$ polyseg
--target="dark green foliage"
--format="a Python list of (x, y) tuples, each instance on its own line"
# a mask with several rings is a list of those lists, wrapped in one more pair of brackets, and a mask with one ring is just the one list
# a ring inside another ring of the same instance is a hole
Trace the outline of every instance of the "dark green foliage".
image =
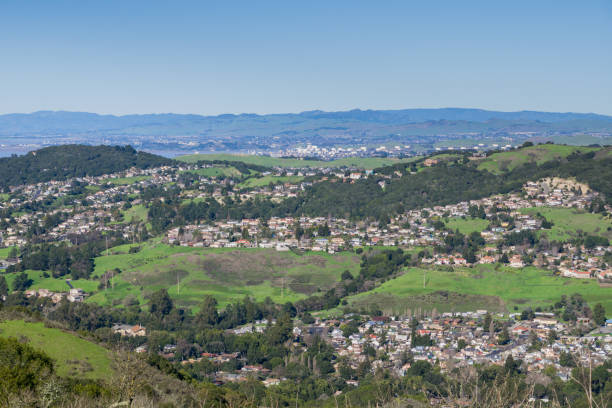
[(602, 304), (598, 303), (599, 304), (596, 304), (593, 310), (593, 318), (596, 324), (600, 326), (604, 325), (606, 321), (606, 311)]
[(576, 361), (573, 357), (571, 353), (569, 352), (562, 351), (560, 354), (559, 360), (559, 364), (564, 367), (575, 367), (576, 365)]
[(410, 258), (410, 254), (405, 253), (400, 249), (398, 249), (393, 251), (389, 250), (381, 252), (371, 256), (364, 256), (361, 266), (360, 275), (360, 279), (367, 280), (377, 278), (384, 278), (398, 271)]
[[(358, 218), (369, 216), (381, 219), (390, 214), (401, 212), (405, 210), (426, 206), (433, 204), (444, 205), (459, 201), (474, 199), (490, 194), (498, 189), (495, 176), (464, 166), (455, 167), (434, 167), (410, 176), (406, 176), (399, 179), (393, 179), (384, 190), (380, 188), (377, 177), (372, 177), (352, 183), (324, 182), (315, 184), (302, 199), (299, 205), (305, 214), (325, 214), (329, 212), (333, 215), (351, 218)], [(488, 190), (489, 194), (482, 194)]]
[(154, 233), (161, 233), (171, 224), (173, 219), (176, 215), (175, 209), (170, 205), (161, 201), (157, 200), (149, 206), (148, 215), (149, 220), (151, 223), (152, 229)]
[[(110, 246), (118, 245), (124, 243), (123, 238), (119, 238), (103, 236), (97, 232), (93, 232), (88, 235), (80, 235), (71, 246), (65, 243), (55, 244), (44, 243), (37, 245), (29, 245), (23, 248), (21, 262), (8, 268), (10, 272), (23, 271), (28, 269), (37, 270), (50, 270), (54, 277), (60, 277), (71, 273), (73, 279), (85, 278), (89, 278), (94, 269), (94, 263), (93, 258), (101, 254), (105, 247), (107, 242)], [(79, 244), (75, 244), (78, 240)]]
[(509, 246), (522, 245), (533, 245), (538, 242), (537, 236), (533, 230), (522, 230), (519, 232), (514, 232), (507, 234), (504, 238), (505, 244)]
[(5, 278), (5, 277), (0, 275), (0, 301), (2, 301), (2, 298), (8, 295), (9, 290), (7, 282)]
[(32, 391), (46, 378), (53, 373), (54, 367), (51, 358), (42, 352), (37, 351), (27, 344), (20, 343), (17, 339), (0, 337), (0, 405), (4, 406), (8, 406), (8, 398), (10, 394), (28, 390)]
[(498, 344), (503, 345), (504, 345), (508, 344), (511, 340), (507, 327), (504, 326), (501, 331), (498, 337)]
[(28, 289), (32, 284), (33, 283), (32, 279), (30, 279), (26, 273), (22, 273), (18, 275), (17, 276), (13, 282), (13, 290), (18, 291), (24, 291)]
[(150, 313), (160, 318), (170, 313), (174, 307), (173, 302), (168, 293), (166, 289), (161, 289), (152, 294), (150, 298), (149, 305), (149, 309)]
[(589, 235), (584, 240), (584, 244), (585, 248), (590, 249), (592, 249), (598, 246), (606, 247), (609, 246), (609, 240), (605, 237)]
[(213, 326), (217, 323), (219, 318), (217, 310), (217, 302), (215, 298), (209, 295), (205, 295), (204, 299), (200, 305), (200, 309), (196, 317), (197, 324), (203, 327)]
[(43, 182), (51, 180), (61, 180), (74, 177), (95, 176), (112, 173), (128, 169), (132, 167), (143, 168), (155, 167), (163, 165), (171, 164), (173, 160), (143, 152), (138, 152), (130, 146), (97, 146), (75, 145), (63, 145), (44, 148), (24, 155), (0, 159), (0, 188), (15, 185)]
[(354, 278), (350, 271), (346, 270), (344, 271), (343, 271), (341, 276), (341, 280), (345, 281), (346, 280), (353, 280)]

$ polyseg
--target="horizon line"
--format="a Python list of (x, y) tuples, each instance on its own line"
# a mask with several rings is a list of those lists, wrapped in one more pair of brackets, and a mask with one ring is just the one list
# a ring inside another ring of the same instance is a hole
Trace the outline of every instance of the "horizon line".
[(594, 112), (564, 111), (540, 110), (529, 109), (513, 110), (500, 110), (484, 108), (468, 107), (459, 107), (448, 106), (444, 107), (418, 107), (396, 108), (389, 109), (381, 108), (356, 108), (340, 110), (333, 110), (313, 109), (296, 112), (273, 112), (265, 113), (243, 112), (229, 112), (216, 114), (194, 113), (159, 112), (137, 113), (102, 113), (84, 110), (50, 109), (42, 109), (29, 112), (1, 112), (0, 116), (21, 115), (32, 115), (42, 113), (72, 113), (91, 114), (101, 116), (125, 117), (130, 116), (166, 115), (189, 116), (211, 117), (228, 116), (262, 116), (285, 115), (298, 115), (317, 112), (326, 113), (343, 113), (359, 111), (362, 112), (374, 112), (378, 111), (393, 112), (412, 110), (468, 110), (499, 113), (534, 113), (594, 115), (608, 117), (612, 118), (612, 114), (606, 114)]

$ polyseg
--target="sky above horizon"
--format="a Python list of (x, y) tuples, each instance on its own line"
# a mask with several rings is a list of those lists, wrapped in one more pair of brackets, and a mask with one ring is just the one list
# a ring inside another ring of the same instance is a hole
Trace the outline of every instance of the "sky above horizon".
[(63, 110), (118, 114), (174, 112), (210, 115), (225, 113), (275, 113), (326, 110), (467, 107), (509, 111), (524, 110), (588, 112), (612, 115), (612, 2), (607, 0), (577, 1), (392, 1), (376, 2), (354, 1), (260, 2), (216, 1), (31, 1), (7, 0), (0, 2), (0, 113), (31, 112), (41, 110)]

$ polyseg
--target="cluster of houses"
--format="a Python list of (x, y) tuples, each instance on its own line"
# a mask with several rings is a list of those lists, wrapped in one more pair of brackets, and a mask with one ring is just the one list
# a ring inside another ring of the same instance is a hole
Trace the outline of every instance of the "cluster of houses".
[[(482, 327), (488, 315), (487, 309), (471, 312), (432, 314), (421, 318), (417, 326), (413, 327), (413, 317), (408, 315), (400, 317), (347, 314), (339, 318), (319, 319), (308, 326), (297, 320), (293, 332), (296, 350), (302, 347), (296, 340), (304, 340), (307, 345), (316, 335), (334, 348), (336, 354), (344, 359), (355, 370), (366, 360), (370, 361), (372, 369), (383, 368), (398, 376), (404, 376), (414, 361), (426, 361), (440, 366), (443, 372), (455, 368), (483, 364), (503, 365), (508, 356), (521, 361), (529, 372), (539, 372), (552, 366), (561, 380), (568, 380), (572, 366), (564, 363), (562, 357), (564, 353), (577, 359), (577, 363), (600, 365), (612, 356), (612, 320), (608, 320), (605, 326), (594, 330), (585, 336), (577, 336), (573, 330), (577, 327), (591, 329), (593, 325), (589, 318), (582, 317), (573, 325), (562, 322), (552, 313), (538, 312), (530, 319), (520, 321), (519, 314), (495, 314), (491, 317), (504, 323), (508, 337), (501, 345), (499, 332), (490, 333), (491, 328)], [(274, 371), (259, 365), (245, 365), (236, 371), (231, 372), (219, 370), (211, 374), (211, 380), (218, 384), (229, 382), (244, 381), (253, 376), (263, 381), (266, 386), (275, 385), (285, 379), (275, 376)], [(218, 367), (234, 359), (242, 360), (240, 353), (205, 353), (182, 361), (182, 365), (193, 364), (207, 359)], [(142, 326), (115, 325), (112, 331), (127, 336), (143, 336), (147, 333)], [(229, 330), (238, 335), (255, 331), (263, 332), (269, 324), (266, 320)], [(176, 345), (168, 344), (159, 355), (167, 359), (175, 359)], [(413, 333), (420, 337), (428, 337), (431, 345), (413, 345)], [(346, 332), (347, 323), (356, 320), (360, 322), (356, 328)], [(138, 353), (146, 351), (146, 344), (137, 348)], [(348, 380), (354, 385), (358, 385), (358, 380)], [(339, 372), (339, 363), (335, 362), (335, 369)], [(534, 338), (538, 343), (536, 348), (533, 343)]]
[[(121, 208), (126, 202), (117, 198), (138, 195), (147, 187), (166, 184), (177, 180), (174, 168), (165, 166), (151, 169), (131, 169), (123, 172), (95, 177), (81, 177), (63, 181), (56, 181), (12, 187), (10, 201), (0, 203), (0, 209), (18, 210), (25, 205), (64, 199), (78, 186), (86, 185), (88, 194), (84, 197), (87, 205), (75, 205), (68, 213), (66, 208), (59, 207), (51, 210), (26, 211), (13, 215), (13, 219), (4, 219), (11, 224), (0, 230), (0, 247), (23, 246), (27, 241), (25, 237), (29, 228), (34, 225), (43, 226), (47, 217), (63, 213), (67, 218), (40, 235), (41, 239), (60, 241), (71, 235), (85, 234), (93, 230), (102, 231), (121, 230), (126, 238), (132, 237), (131, 224), (118, 222), (113, 211)], [(141, 203), (141, 199), (134, 199), (130, 205), (137, 205)], [(134, 178), (132, 182), (122, 180)]]
[[(488, 311), (482, 310), (476, 312), (456, 313), (444, 313), (438, 316), (426, 318), (420, 322), (416, 331), (417, 336), (429, 336), (432, 341), (432, 346), (412, 346), (412, 318), (376, 317), (366, 320), (358, 327), (358, 331), (346, 337), (341, 329), (343, 323), (352, 316), (318, 322), (315, 327), (295, 328), (297, 335), (307, 332), (315, 332), (325, 338), (334, 348), (339, 355), (348, 357), (354, 369), (366, 359), (365, 349), (368, 345), (378, 351), (377, 358), (382, 350), (389, 358), (376, 360), (373, 365), (385, 367), (403, 376), (411, 363), (405, 361), (408, 353), (413, 361), (422, 360), (440, 364), (443, 370), (478, 364), (503, 364), (508, 356), (522, 360), (530, 371), (538, 372), (549, 366), (554, 366), (560, 378), (567, 379), (570, 369), (560, 363), (561, 354), (565, 352), (583, 359), (589, 359), (595, 365), (603, 364), (612, 354), (612, 320), (608, 321), (605, 336), (588, 335), (583, 337), (572, 336), (571, 327), (561, 322), (550, 313), (539, 313), (531, 320), (518, 320), (518, 315), (496, 316), (507, 321), (509, 325), (509, 341), (501, 346), (498, 341), (499, 333), (491, 334), (481, 325)], [(541, 342), (541, 346), (533, 349), (531, 341), (535, 337)], [(583, 325), (591, 324), (589, 319), (583, 318), (576, 324)], [(554, 341), (550, 335), (551, 331), (555, 334)]]
[(80, 302), (84, 301), (85, 297), (88, 296), (86, 292), (79, 288), (72, 288), (67, 292), (55, 292), (47, 289), (41, 288), (39, 289), (31, 289), (24, 292), (25, 296), (29, 298), (35, 297), (40, 298), (49, 298), (52, 302), (56, 304), (60, 302), (64, 298), (70, 302)]
[[(486, 244), (477, 255), (476, 263), (487, 264), (497, 263), (505, 253), (510, 267), (522, 268), (529, 262), (536, 266), (548, 268), (566, 277), (589, 278), (608, 280), (612, 278), (612, 269), (602, 262), (602, 257), (610, 247), (576, 248), (568, 242), (549, 251), (535, 252), (533, 248), (511, 246), (500, 248), (498, 244), (506, 234), (528, 230), (538, 231), (542, 227), (542, 218), (524, 209), (541, 207), (586, 209), (597, 195), (590, 191), (587, 186), (569, 180), (557, 179), (545, 179), (538, 182), (528, 182), (521, 193), (501, 195), (449, 205), (409, 211), (392, 219), (387, 225), (382, 226), (376, 222), (352, 222), (346, 219), (326, 217), (299, 217), (271, 218), (266, 224), (256, 219), (226, 220), (204, 225), (189, 225), (169, 230), (164, 238), (166, 242), (185, 246), (218, 248), (225, 247), (233, 248), (242, 247), (274, 248), (279, 251), (286, 251), (293, 248), (309, 251), (326, 251), (331, 253), (363, 246), (413, 246), (434, 247), (442, 244), (448, 232), (434, 228), (432, 220), (468, 218), (470, 206), (476, 206), (485, 210), (485, 221), (503, 211), (514, 221), (491, 224), (480, 232)], [(460, 254), (450, 254), (436, 252), (422, 262), (438, 265), (450, 265), (469, 266), (469, 262)], [(321, 236), (317, 228), (325, 224), (329, 230), (329, 235)], [(526, 255), (533, 255), (534, 260), (526, 262)]]

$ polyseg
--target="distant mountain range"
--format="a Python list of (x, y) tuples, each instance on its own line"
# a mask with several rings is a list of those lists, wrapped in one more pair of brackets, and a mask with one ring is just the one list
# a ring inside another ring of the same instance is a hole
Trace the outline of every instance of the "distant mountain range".
[(298, 144), (311, 143), (324, 146), (356, 144), (407, 143), (428, 146), (446, 140), (516, 138), (566, 136), (585, 133), (605, 137), (612, 136), (612, 117), (589, 113), (562, 113), (529, 111), (507, 112), (457, 108), (437, 109), (371, 110), (355, 110), (339, 112), (310, 111), (298, 113), (260, 115), (252, 114), (206, 116), (187, 114), (152, 114), (116, 116), (82, 112), (42, 111), (29, 114), (0, 114), (0, 137), (4, 146), (49, 145), (66, 143), (113, 144), (132, 144), (147, 150), (234, 151), (283, 149)]

